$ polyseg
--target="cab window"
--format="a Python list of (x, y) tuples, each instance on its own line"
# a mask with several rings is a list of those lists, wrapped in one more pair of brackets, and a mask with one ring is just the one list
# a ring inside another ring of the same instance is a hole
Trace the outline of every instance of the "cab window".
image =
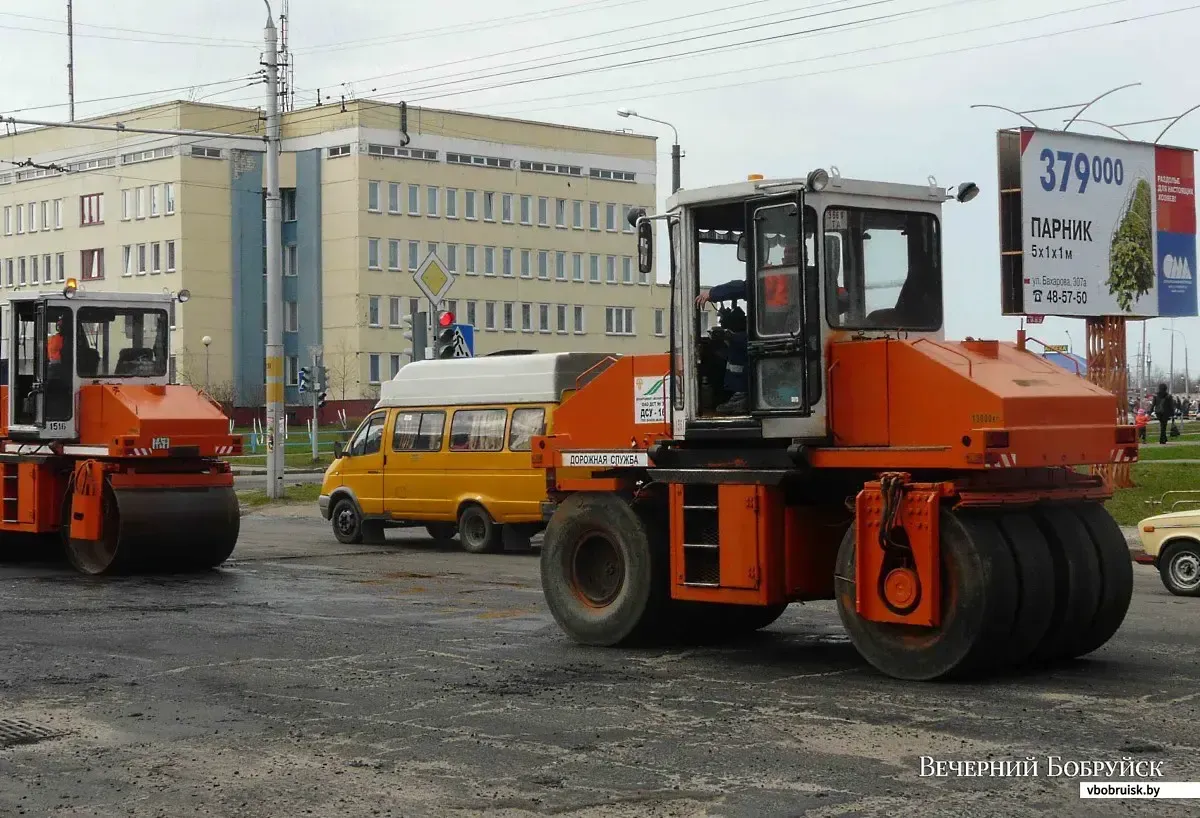
[(451, 423), (450, 438), (450, 451), (498, 452), (503, 450), (507, 413), (506, 409), (486, 409), (484, 410), (460, 410), (455, 412)]
[(359, 429), (351, 442), (348, 452), (349, 456), (361, 456), (374, 454), (380, 452), (386, 416), (384, 413), (378, 413), (369, 417)]
[(445, 417), (443, 411), (433, 412), (402, 412), (397, 414), (395, 418), (392, 446), (393, 451), (439, 451), (441, 448)]
[(823, 222), (826, 249), (838, 251), (826, 253), (827, 317), (831, 326), (842, 328), (935, 331), (942, 326), (942, 304), (939, 231), (936, 216), (925, 213), (858, 208), (832, 207), (825, 210)]
[(509, 451), (530, 451), (532, 437), (543, 434), (545, 426), (545, 410), (541, 408), (521, 408), (513, 411), (509, 442)]

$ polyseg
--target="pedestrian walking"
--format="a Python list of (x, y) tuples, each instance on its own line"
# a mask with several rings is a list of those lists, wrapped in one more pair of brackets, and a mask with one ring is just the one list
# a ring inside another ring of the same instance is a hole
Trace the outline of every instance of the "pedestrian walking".
[(1153, 413), (1160, 423), (1160, 446), (1168, 443), (1168, 424), (1174, 420), (1175, 404), (1174, 399), (1167, 389), (1167, 385), (1164, 383), (1159, 385), (1153, 406)]

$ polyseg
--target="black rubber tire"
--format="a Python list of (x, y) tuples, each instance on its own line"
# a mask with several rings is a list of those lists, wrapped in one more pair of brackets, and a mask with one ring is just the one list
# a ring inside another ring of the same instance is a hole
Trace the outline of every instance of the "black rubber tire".
[(348, 498), (342, 498), (335, 503), (330, 517), (334, 536), (341, 544), (360, 544), (363, 540), (363, 521), (355, 503)]
[(376, 519), (370, 519), (361, 521), (362, 542), (366, 544), (381, 545), (386, 542), (384, 521)]
[(119, 538), (119, 516), (115, 497), (111, 488), (106, 481), (101, 499), (103, 520), (102, 525), (102, 539), (96, 543), (70, 539), (71, 514), (70, 510), (71, 496), (65, 499), (62, 511), (61, 535), (65, 555), (70, 565), (79, 573), (91, 576), (103, 576), (123, 574), (136, 569), (138, 560), (129, 547), (121, 544)]
[(1082, 639), (1077, 656), (1088, 654), (1102, 647), (1116, 634), (1123, 622), (1130, 606), (1133, 593), (1133, 565), (1127, 541), (1119, 526), (1106, 509), (1098, 503), (1089, 502), (1076, 505), (1072, 509), (1088, 531), (1098, 559), (1100, 575), (1100, 593), (1097, 610), (1087, 633)]
[(1086, 526), (1069, 508), (1061, 506), (1046, 506), (1036, 510), (1033, 515), (1046, 540), (1054, 566), (1055, 604), (1048, 629), (1030, 658), (1032, 662), (1051, 663), (1078, 656), (1083, 650), (1100, 602), (1100, 563)]
[(441, 542), (447, 542), (453, 539), (457, 534), (457, 528), (454, 523), (436, 522), (434, 523), (426, 523), (424, 526), (428, 534), (433, 540)]
[(494, 521), (485, 508), (472, 502), (461, 509), (458, 518), (458, 528), (460, 543), (465, 551), (476, 554), (493, 553), (499, 550), (502, 544), (500, 527)]
[(1008, 638), (1007, 664), (1012, 668), (1023, 664), (1038, 646), (1050, 625), (1055, 603), (1054, 565), (1048, 545), (1037, 524), (1027, 512), (1012, 512), (998, 515), (997, 522), (1014, 559), (1018, 585), (1018, 603), (1012, 629)]
[(1180, 584), (1172, 574), (1175, 567), (1175, 561), (1179, 559), (1187, 560), (1189, 564), (1193, 560), (1200, 562), (1200, 545), (1193, 541), (1187, 540), (1178, 540), (1166, 545), (1160, 553), (1158, 567), (1163, 584), (1173, 595), (1188, 597), (1195, 597), (1200, 596), (1200, 584)]
[(577, 493), (562, 501), (546, 529), (540, 559), (543, 590), (549, 609), (562, 630), (573, 640), (585, 645), (613, 646), (631, 643), (653, 635), (662, 625), (664, 608), (668, 594), (665, 549), (651, 539), (654, 528), (643, 519), (623, 496), (607, 493)]
[(841, 620), (859, 654), (881, 673), (904, 680), (921, 681), (968, 676), (988, 669), (1007, 656), (1007, 642), (1016, 613), (1018, 596), (1016, 571), (1011, 554), (992, 517), (969, 513), (956, 514), (945, 510), (940, 514), (941, 622), (934, 628), (863, 620), (857, 613), (855, 595), (855, 527), (849, 528), (838, 551), (835, 573), (835, 593)]

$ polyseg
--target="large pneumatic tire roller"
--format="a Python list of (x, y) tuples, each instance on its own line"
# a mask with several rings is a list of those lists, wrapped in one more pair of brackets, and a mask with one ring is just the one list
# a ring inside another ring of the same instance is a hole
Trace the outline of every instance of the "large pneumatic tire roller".
[(105, 484), (103, 499), (103, 532), (100, 540), (92, 541), (70, 539), (68, 524), (63, 527), (68, 559), (77, 570), (92, 575), (139, 572), (148, 570), (186, 572), (207, 570), (223, 563), (233, 553), (240, 531), (240, 510), (234, 488), (228, 487), (117, 489)]

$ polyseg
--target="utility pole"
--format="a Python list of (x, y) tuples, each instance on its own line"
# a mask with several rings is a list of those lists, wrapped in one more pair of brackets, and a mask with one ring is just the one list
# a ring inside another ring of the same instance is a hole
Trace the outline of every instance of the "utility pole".
[(69, 120), (74, 123), (75, 117), (74, 67), (73, 50), (73, 0), (67, 0), (67, 25), (68, 47), (68, 82), (69, 104)]
[(319, 459), (319, 436), (320, 426), (318, 418), (320, 406), (320, 397), (323, 392), (324, 386), (322, 375), (322, 347), (314, 344), (310, 349), (311, 355), (314, 387), (312, 391), (312, 418), (311, 455), (314, 462)]
[(267, 495), (271, 500), (282, 497), (284, 476), (284, 445), (287, 421), (284, 400), (282, 309), (281, 233), (282, 219), (279, 180), (280, 121), (279, 109), (277, 34), (269, 3), (265, 0), (268, 12), (265, 34), (265, 57), (267, 77), (266, 102), (267, 122), (266, 171), (267, 190), (265, 203), (266, 227), (267, 316), (266, 385), (268, 438), (267, 471)]

